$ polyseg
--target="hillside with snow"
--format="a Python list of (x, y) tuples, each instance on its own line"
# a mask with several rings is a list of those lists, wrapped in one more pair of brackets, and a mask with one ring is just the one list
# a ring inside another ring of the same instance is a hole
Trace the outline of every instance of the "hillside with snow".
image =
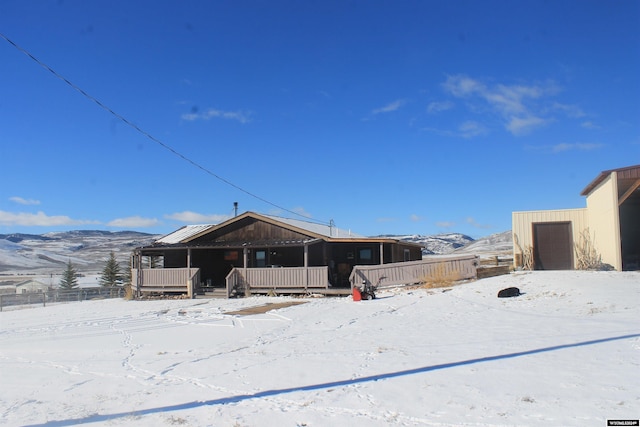
[[(111, 251), (122, 265), (127, 265), (131, 251), (137, 247), (149, 244), (161, 236), (132, 231), (113, 232), (93, 230), (48, 233), (40, 235), (22, 234), (0, 234), (0, 274), (54, 274), (63, 272), (67, 263), (70, 260), (79, 272), (94, 273), (98, 272), (104, 267), (104, 263), (108, 258)], [(484, 254), (496, 254), (511, 253), (511, 233), (508, 231), (476, 240), (462, 233), (447, 233), (430, 236), (418, 235), (391, 235), (377, 236), (399, 239), (423, 245), (423, 255), (438, 255), (456, 252)]]
[(79, 272), (96, 272), (101, 270), (112, 251), (120, 263), (128, 264), (128, 260), (132, 250), (139, 246), (149, 244), (159, 236), (132, 231), (111, 232), (105, 231), (88, 230), (86, 231), (75, 231), (48, 233), (40, 235), (22, 234), (0, 234), (0, 274), (20, 273), (45, 274), (64, 271), (66, 265), (70, 260)]

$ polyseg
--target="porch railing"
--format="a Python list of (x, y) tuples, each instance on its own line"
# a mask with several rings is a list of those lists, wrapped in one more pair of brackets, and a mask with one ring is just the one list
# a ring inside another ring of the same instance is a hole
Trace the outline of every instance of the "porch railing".
[(192, 297), (196, 288), (200, 282), (200, 269), (196, 268), (157, 268), (153, 269), (132, 269), (132, 287), (135, 294), (139, 295), (143, 293), (184, 293)]
[(458, 280), (475, 279), (477, 275), (478, 257), (472, 255), (450, 257), (436, 257), (415, 261), (394, 263), (378, 265), (355, 265), (349, 279), (352, 287), (359, 286), (365, 280), (374, 285), (387, 286), (419, 283), (429, 278), (442, 277), (450, 277)]
[(233, 268), (226, 278), (227, 295), (230, 297), (233, 293), (242, 294), (252, 289), (259, 290), (272, 289), (276, 291), (288, 290), (325, 289), (329, 289), (328, 272), (328, 266), (319, 266), (317, 267), (293, 267), (271, 268)]

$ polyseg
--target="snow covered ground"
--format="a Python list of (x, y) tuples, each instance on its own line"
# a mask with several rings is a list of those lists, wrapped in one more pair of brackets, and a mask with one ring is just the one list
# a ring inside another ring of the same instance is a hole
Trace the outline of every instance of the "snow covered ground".
[[(606, 419), (636, 419), (640, 418), (640, 272), (559, 272), (523, 272), (471, 282), (446, 290), (406, 289), (381, 292), (378, 300), (355, 302), (348, 298), (311, 298), (304, 304), (246, 316), (223, 314), (246, 307), (285, 301), (289, 298), (254, 297), (234, 300), (90, 301), (0, 312), (0, 426), (126, 425), (131, 426), (503, 426), (606, 426)], [(497, 291), (508, 286), (518, 286), (524, 294), (517, 298), (497, 299)]]

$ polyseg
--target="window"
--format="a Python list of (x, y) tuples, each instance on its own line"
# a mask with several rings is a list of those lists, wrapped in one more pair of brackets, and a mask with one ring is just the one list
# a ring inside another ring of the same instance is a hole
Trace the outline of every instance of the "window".
[(404, 261), (410, 261), (411, 259), (411, 254), (409, 249), (404, 249)]
[(262, 250), (257, 250), (259, 251), (255, 251), (256, 268), (257, 267), (265, 267), (266, 265), (266, 251)]
[(373, 252), (371, 248), (361, 248), (363, 249), (359, 249), (359, 260), (362, 261), (367, 262), (371, 262), (373, 259)]

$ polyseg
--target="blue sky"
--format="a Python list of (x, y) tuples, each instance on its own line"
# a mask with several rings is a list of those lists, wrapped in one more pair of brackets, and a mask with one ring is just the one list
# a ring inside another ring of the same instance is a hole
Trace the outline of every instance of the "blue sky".
[[(0, 233), (38, 233), (77, 229), (133, 230), (165, 234), (185, 224), (215, 223), (231, 217), (235, 201), (240, 210), (327, 222), (363, 235), (461, 232), (476, 238), (511, 229), (511, 211), (585, 207), (580, 191), (603, 170), (640, 164), (640, 1), (614, 1), (179, 1), (3, 0), (0, 4), (0, 178)], [(7, 38), (66, 79), (74, 88), (15, 47)], [(76, 89), (80, 89), (117, 115), (112, 114)]]

